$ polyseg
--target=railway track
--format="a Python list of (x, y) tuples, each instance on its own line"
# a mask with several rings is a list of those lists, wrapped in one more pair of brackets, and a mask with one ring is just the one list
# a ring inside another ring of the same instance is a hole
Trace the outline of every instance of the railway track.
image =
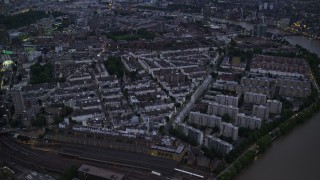
[[(147, 160), (140, 157), (142, 156), (138, 154), (136, 160), (135, 159), (134, 154), (126, 154), (125, 158), (120, 156), (123, 154), (114, 152), (114, 153), (109, 155), (101, 149), (91, 148), (87, 149), (85, 146), (83, 149), (79, 150), (77, 146), (72, 151), (72, 146), (68, 146), (68, 148), (71, 152), (61, 150), (55, 152), (51, 151), (47, 152), (35, 149), (27, 145), (21, 144), (17, 142), (13, 139), (8, 137), (2, 136), (0, 140), (8, 150), (8, 152), (12, 152), (12, 159), (28, 166), (29, 167), (36, 167), (45, 170), (61, 173), (71, 165), (90, 164), (103, 164), (109, 166), (115, 166), (123, 168), (134, 169), (144, 172), (148, 172), (155, 171), (160, 172), (167, 175), (171, 175), (176, 164), (166, 166), (167, 159), (163, 160), (155, 157), (148, 157), (146, 154), (145, 157), (151, 158)], [(151, 163), (152, 160), (155, 160), (154, 163)]]

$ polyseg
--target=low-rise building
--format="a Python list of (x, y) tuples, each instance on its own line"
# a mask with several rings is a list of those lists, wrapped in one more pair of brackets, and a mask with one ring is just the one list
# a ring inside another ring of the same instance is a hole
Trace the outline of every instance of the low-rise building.
[(309, 75), (309, 66), (305, 60), (303, 59), (298, 58), (280, 57), (273, 56), (259, 55), (254, 55), (250, 68), (251, 73), (252, 72), (256, 72), (266, 74), (278, 75), (282, 76), (303, 77), (308, 77)]
[(187, 148), (186, 149), (184, 145), (181, 145), (177, 147), (169, 147), (154, 145), (152, 145), (149, 152), (152, 156), (159, 156), (171, 159), (178, 161), (180, 161), (183, 157)]

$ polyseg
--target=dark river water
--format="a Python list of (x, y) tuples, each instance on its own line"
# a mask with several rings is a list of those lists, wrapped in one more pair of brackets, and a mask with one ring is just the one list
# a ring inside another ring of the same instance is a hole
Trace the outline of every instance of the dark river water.
[[(273, 143), (266, 153), (261, 156), (249, 167), (242, 172), (235, 180), (320, 180), (320, 112), (314, 116), (309, 121), (295, 129), (285, 137), (282, 137)], [(316, 54), (320, 57), (320, 40), (311, 40), (303, 36), (292, 36), (284, 38), (293, 45), (299, 44), (301, 46)], [(252, 29), (253, 25), (242, 22), (227, 21), (220, 19), (212, 19), (221, 22), (226, 22), (239, 25), (248, 30)], [(276, 33), (281, 31), (270, 28), (267, 31)]]
[(273, 143), (266, 153), (261, 156), (249, 167), (242, 172), (235, 180), (320, 180), (320, 112), (304, 124), (298, 127), (286, 136), (279, 139)]
[(320, 41), (318, 40), (311, 40), (303, 36), (293, 36), (289, 37), (285, 37), (286, 40), (290, 43), (294, 45), (299, 44), (301, 46), (318, 55), (319, 58), (320, 56)]

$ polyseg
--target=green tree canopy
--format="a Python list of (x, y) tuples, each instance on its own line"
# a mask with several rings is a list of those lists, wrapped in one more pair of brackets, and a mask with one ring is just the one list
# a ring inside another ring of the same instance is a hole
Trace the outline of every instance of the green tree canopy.
[(38, 62), (36, 63), (30, 67), (30, 71), (31, 75), (30, 82), (32, 84), (36, 84), (52, 82), (53, 78), (53, 65), (51, 63), (47, 63), (43, 65), (42, 65)]

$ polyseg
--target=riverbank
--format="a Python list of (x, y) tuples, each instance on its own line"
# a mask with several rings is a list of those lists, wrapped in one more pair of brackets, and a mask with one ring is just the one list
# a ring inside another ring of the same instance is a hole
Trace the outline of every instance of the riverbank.
[[(261, 138), (252, 146), (250, 146), (254, 148), (250, 148), (243, 153), (240, 158), (239, 158), (235, 161), (222, 173), (218, 175), (216, 179), (219, 180), (229, 180), (233, 179), (238, 175), (247, 167), (254, 162), (254, 159), (260, 154), (266, 151), (274, 141), (271, 141), (270, 137), (278, 138), (287, 134), (294, 129), (294, 128), (308, 120), (316, 113), (320, 111), (320, 101), (318, 101), (298, 113), (294, 115), (290, 118), (282, 122), (282, 123), (267, 134)], [(281, 133), (276, 133), (279, 132)]]
[(320, 113), (317, 113), (310, 119), (298, 127), (294, 129), (294, 131), (277, 139), (270, 147), (266, 153), (259, 155), (257, 159), (248, 167), (241, 172), (234, 180), (284, 180), (288, 179), (293, 180), (320, 180), (319, 166), (320, 158), (318, 154), (320, 151), (320, 143), (319, 141), (320, 133), (319, 129), (320, 125)]
[(318, 57), (320, 57), (320, 40), (311, 40), (307, 38), (304, 36), (287, 36), (283, 38), (291, 44), (294, 45), (298, 45), (304, 48), (313, 53), (317, 54)]

